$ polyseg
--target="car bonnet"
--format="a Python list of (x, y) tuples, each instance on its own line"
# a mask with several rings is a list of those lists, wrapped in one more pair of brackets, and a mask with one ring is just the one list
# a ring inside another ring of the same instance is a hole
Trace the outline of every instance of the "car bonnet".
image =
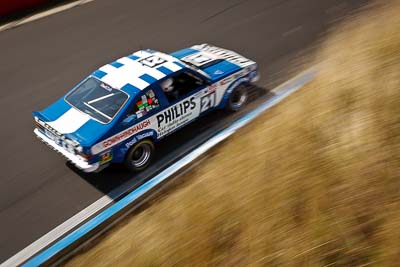
[(95, 120), (88, 115), (71, 106), (65, 101), (63, 97), (48, 107), (39, 112), (33, 112), (34, 117), (36, 117), (44, 123), (45, 123), (46, 127), (57, 132), (58, 134), (77, 141), (83, 146), (89, 147), (101, 140), (104, 135), (112, 128), (113, 121), (107, 124), (105, 124)]

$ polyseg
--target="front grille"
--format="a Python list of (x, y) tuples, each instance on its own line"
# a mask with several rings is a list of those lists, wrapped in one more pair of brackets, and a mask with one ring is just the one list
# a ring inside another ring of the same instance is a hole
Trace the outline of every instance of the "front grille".
[(53, 136), (60, 139), (65, 139), (65, 136), (60, 133), (53, 128), (47, 124), (43, 122), (43, 126), (45, 129), (47, 131), (53, 135), (51, 136)]
[(79, 143), (73, 140), (69, 139), (46, 123), (38, 119), (37, 118), (36, 123), (39, 129), (40, 130), (49, 138), (54, 141), (57, 145), (72, 153), (77, 154), (79, 151)]

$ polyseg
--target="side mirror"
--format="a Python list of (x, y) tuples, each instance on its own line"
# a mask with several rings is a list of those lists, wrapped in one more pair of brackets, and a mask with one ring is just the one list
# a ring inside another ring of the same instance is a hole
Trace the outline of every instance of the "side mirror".
[(122, 122), (123, 125), (127, 125), (131, 123), (135, 120), (137, 119), (137, 115), (136, 114), (132, 114), (132, 115), (127, 116)]

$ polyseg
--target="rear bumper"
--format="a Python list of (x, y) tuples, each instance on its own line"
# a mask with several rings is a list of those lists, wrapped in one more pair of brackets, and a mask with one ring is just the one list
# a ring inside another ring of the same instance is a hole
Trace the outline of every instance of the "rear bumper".
[(70, 152), (58, 145), (51, 139), (45, 135), (36, 128), (34, 130), (35, 135), (43, 142), (49, 146), (51, 148), (61, 154), (65, 157), (78, 168), (85, 172), (93, 172), (99, 169), (99, 163), (90, 164), (85, 160), (81, 157)]

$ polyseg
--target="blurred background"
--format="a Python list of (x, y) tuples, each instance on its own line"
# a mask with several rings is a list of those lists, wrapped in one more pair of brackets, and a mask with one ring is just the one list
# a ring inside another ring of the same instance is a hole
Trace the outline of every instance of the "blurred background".
[[(3, 145), (0, 208), (1, 241), (0, 256), (5, 260), (91, 203), (129, 181), (132, 177), (117, 166), (95, 176), (86, 176), (73, 171), (58, 157), (33, 138), (30, 111), (41, 108), (55, 100), (96, 67), (143, 47), (169, 52), (197, 43), (207, 42), (237, 51), (259, 63), (262, 78), (257, 86), (265, 89), (265, 96), (277, 85), (311, 66), (317, 66), (317, 77), (286, 100), (263, 115), (207, 154), (199, 163), (166, 187), (142, 208), (126, 218), (87, 246), (65, 264), (71, 266), (399, 266), (400, 257), (400, 1), (343, 1), (337, 0), (277, 1), (155, 1), (98, 0), (13, 28), (0, 32), (0, 76), (2, 80), (0, 101)], [(35, 10), (23, 9), (2, 0), (0, 10), (4, 23), (19, 20), (56, 7), (47, 3)], [(200, 133), (198, 129), (189, 127), (177, 138), (167, 139), (160, 163), (177, 146), (182, 147)], [(201, 121), (206, 126), (232, 122), (225, 113)]]

